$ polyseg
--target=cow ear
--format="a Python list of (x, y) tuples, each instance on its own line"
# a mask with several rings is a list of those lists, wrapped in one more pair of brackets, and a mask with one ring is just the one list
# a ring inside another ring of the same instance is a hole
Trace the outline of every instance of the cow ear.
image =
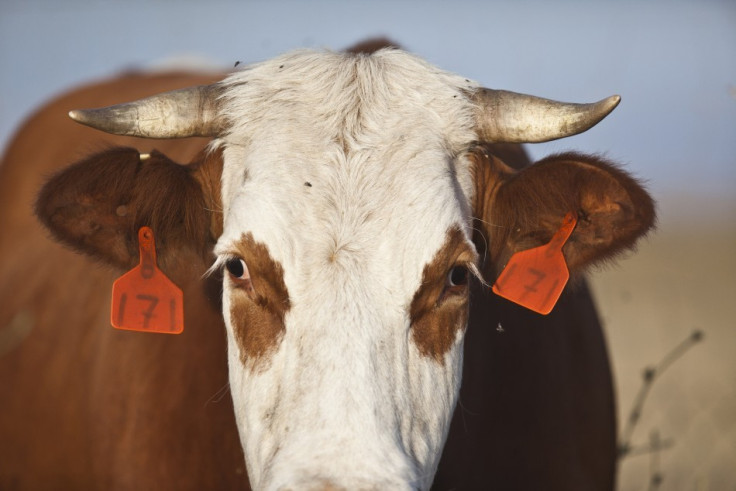
[(520, 171), (512, 170), (481, 147), (471, 152), (477, 187), (474, 205), (478, 228), (482, 231), (487, 241), (488, 260), (485, 265), (489, 280), (498, 275), (513, 253), (547, 243), (559, 228), (565, 215), (570, 212), (577, 213), (578, 223), (562, 250), (571, 275), (590, 265), (613, 258), (618, 254), (634, 247), (637, 240), (651, 229), (655, 222), (655, 209), (653, 199), (634, 178), (613, 164), (597, 157), (570, 153), (549, 157)]
[(157, 151), (143, 156), (134, 148), (113, 148), (91, 156), (63, 170), (48, 181), (40, 191), (35, 207), (36, 215), (58, 240), (76, 250), (120, 268), (127, 269), (138, 263), (137, 231), (141, 226), (150, 226), (155, 234), (159, 261), (163, 266), (185, 247), (205, 255), (212, 246), (220, 217), (211, 215), (218, 210), (219, 190), (215, 195), (211, 182), (219, 174), (210, 170), (217, 166), (201, 161), (191, 166), (179, 165)]

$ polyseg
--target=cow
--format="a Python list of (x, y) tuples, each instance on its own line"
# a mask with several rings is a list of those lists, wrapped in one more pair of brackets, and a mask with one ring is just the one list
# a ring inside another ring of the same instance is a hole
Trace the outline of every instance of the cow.
[[(655, 224), (654, 203), (642, 186), (617, 166), (599, 157), (566, 152), (530, 165), (518, 144), (572, 136), (596, 124), (618, 104), (617, 96), (592, 104), (565, 104), (516, 93), (486, 89), (396, 48), (364, 52), (296, 51), (228, 75), (129, 74), (66, 94), (35, 114), (13, 138), (0, 169), (2, 281), (1, 340), (0, 486), (16, 488), (327, 489), (460, 489), (486, 488), (612, 489), (615, 475), (615, 425), (611, 378), (600, 325), (581, 274), (587, 268), (628, 249)], [(181, 336), (133, 333), (105, 327), (110, 321), (109, 288), (116, 276), (139, 263), (139, 230), (153, 230), (159, 267), (183, 290), (185, 327)], [(549, 242), (569, 212), (578, 220), (562, 251), (574, 282), (545, 317), (494, 295), (489, 287), (515, 253)], [(93, 130), (62, 121), (69, 110), (74, 120), (114, 135), (92, 149)], [(16, 205), (29, 204), (40, 186), (34, 210), (47, 232)]]

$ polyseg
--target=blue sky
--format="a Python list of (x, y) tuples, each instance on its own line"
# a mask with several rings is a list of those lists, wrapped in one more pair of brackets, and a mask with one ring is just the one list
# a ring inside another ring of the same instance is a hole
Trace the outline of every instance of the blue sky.
[(502, 88), (566, 101), (589, 102), (616, 93), (622, 95), (622, 104), (608, 119), (582, 136), (530, 147), (534, 157), (569, 149), (604, 153), (646, 179), (662, 204), (665, 217), (710, 215), (714, 208), (725, 213), (733, 227), (736, 203), (736, 2), (639, 1), (489, 2), (478, 1), (320, 1), (302, 2), (154, 0), (100, 1), (2, 0), (0, 7), (0, 145), (4, 145), (14, 129), (31, 110), (50, 97), (77, 84), (108, 76), (130, 67), (153, 67), (169, 59), (199, 59), (221, 68), (265, 59), (298, 47), (342, 48), (368, 36), (386, 35), (439, 66), (495, 88)]

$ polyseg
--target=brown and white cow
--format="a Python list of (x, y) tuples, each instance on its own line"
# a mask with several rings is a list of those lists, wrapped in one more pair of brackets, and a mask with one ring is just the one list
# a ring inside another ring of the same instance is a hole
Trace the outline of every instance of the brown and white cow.
[[(596, 157), (561, 154), (517, 172), (493, 155), (505, 149), (492, 143), (542, 141), (572, 135), (595, 124), (619, 103), (615, 97), (590, 105), (570, 105), (486, 88), (438, 69), (403, 51), (388, 49), (368, 55), (301, 51), (248, 67), (219, 82), (184, 77), (130, 76), (64, 97), (38, 115), (11, 144), (1, 174), (2, 214), (2, 287), (4, 333), (29, 332), (0, 361), (2, 403), (0, 484), (14, 486), (229, 488), (249, 484), (256, 489), (426, 489), (433, 483), (459, 394), (463, 363), (477, 388), (464, 394), (485, 411), (489, 403), (479, 390), (491, 366), (513, 383), (493, 390), (496, 411), (482, 416), (506, 425), (504, 405), (537, 382), (552, 391), (560, 381), (553, 366), (510, 375), (502, 371), (518, 370), (511, 356), (489, 351), (487, 359), (468, 344), (463, 362), (464, 335), (486, 337), (501, 323), (516, 355), (564, 351), (576, 362), (557, 357), (564, 366), (589, 370), (581, 379), (562, 368), (562, 378), (572, 377), (571, 402), (582, 393), (590, 411), (562, 410), (569, 439), (542, 432), (508, 446), (510, 459), (526, 444), (562, 455), (547, 455), (550, 466), (528, 457), (515, 483), (535, 475), (548, 488), (604, 488), (612, 486), (614, 443), (610, 378), (597, 319), (584, 289), (566, 296), (547, 318), (495, 298), (475, 277), (492, 282), (512, 253), (547, 242), (570, 211), (580, 219), (563, 252), (573, 273), (632, 246), (654, 223), (653, 201), (629, 175)], [(137, 230), (145, 224), (155, 231), (160, 266), (185, 292), (186, 330), (180, 337), (134, 334), (103, 328), (109, 313), (108, 287), (116, 273), (138, 263)], [(60, 110), (109, 104), (109, 98), (135, 98), (185, 83), (195, 87), (101, 110), (73, 111), (72, 118), (106, 131), (138, 138), (212, 138), (206, 150), (202, 140), (148, 141), (114, 138), (115, 147), (94, 152), (55, 176), (43, 187), (35, 207), (40, 219), (60, 242), (114, 267), (112, 273), (46, 242), (40, 229), (9, 203), (27, 202), (38, 182), (24, 176), (48, 171), (88, 151), (89, 132), (58, 121)], [(487, 423), (463, 425), (477, 414), (461, 400), (446, 454), (437, 476), (437, 487), (478, 486), (495, 437)], [(528, 347), (528, 327), (546, 329), (557, 338), (569, 326), (586, 341)], [(507, 425), (534, 431), (545, 414), (519, 410), (532, 416)], [(514, 480), (499, 470), (485, 482), (505, 486)], [(228, 386), (235, 410), (219, 400)], [(590, 356), (574, 352), (576, 346), (594, 348)]]

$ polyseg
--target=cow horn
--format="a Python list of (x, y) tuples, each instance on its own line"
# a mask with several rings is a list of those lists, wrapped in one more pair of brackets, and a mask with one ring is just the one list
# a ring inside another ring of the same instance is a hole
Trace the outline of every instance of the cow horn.
[(574, 135), (586, 131), (607, 116), (620, 103), (620, 96), (615, 95), (595, 103), (585, 104), (564, 103), (513, 92), (481, 88), (472, 93), (471, 98), (477, 105), (476, 126), (480, 140), (501, 143), (525, 143), (543, 142)]
[(152, 138), (181, 138), (195, 136), (216, 136), (222, 132), (222, 120), (218, 115), (218, 101), (222, 88), (217, 84), (199, 86), (166, 92), (136, 101), (97, 109), (71, 110), (68, 116), (80, 123), (112, 134)]

